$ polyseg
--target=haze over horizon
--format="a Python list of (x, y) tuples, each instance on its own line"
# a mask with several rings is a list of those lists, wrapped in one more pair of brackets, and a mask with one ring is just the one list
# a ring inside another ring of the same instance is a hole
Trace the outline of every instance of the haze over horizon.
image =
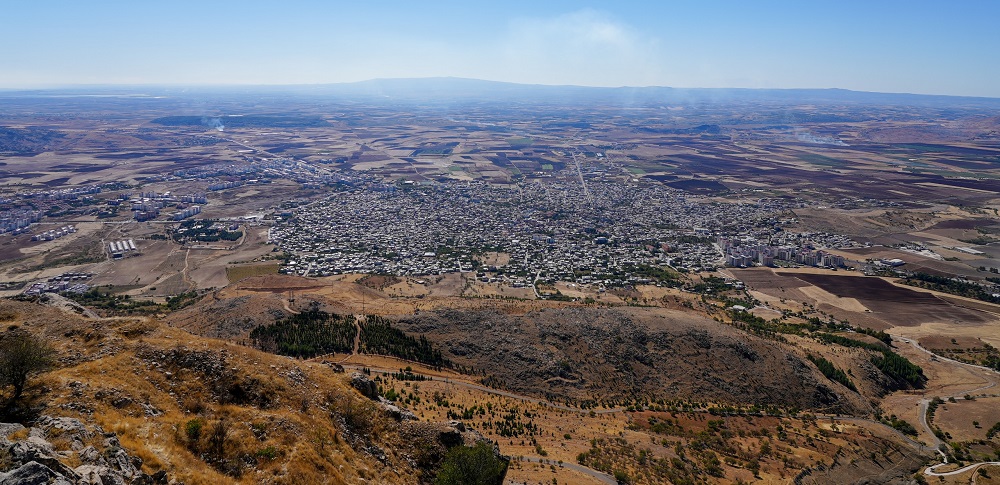
[(836, 88), (875, 92), (1000, 97), (1000, 62), (996, 62), (1000, 41), (991, 22), (1000, 16), (1000, 4), (984, 1), (965, 2), (958, 7), (940, 2), (814, 2), (807, 4), (721, 1), (708, 4), (650, 4), (642, 2), (511, 2), (483, 5), (446, 1), (429, 6), (393, 1), (370, 4), (304, 1), (278, 6), (265, 2), (173, 2), (166, 4), (114, 1), (89, 4), (60, 1), (41, 1), (7, 6), (7, 27), (0, 36), (11, 47), (0, 52), (0, 88), (38, 88), (80, 85), (289, 85), (346, 83), (373, 79), (455, 77), (527, 84), (615, 87), (661, 86), (683, 88)]

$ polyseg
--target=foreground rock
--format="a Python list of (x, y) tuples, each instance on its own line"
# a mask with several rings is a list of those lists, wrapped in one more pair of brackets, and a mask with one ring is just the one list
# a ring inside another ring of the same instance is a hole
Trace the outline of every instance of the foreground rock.
[[(41, 416), (30, 429), (15, 423), (0, 423), (0, 480), (0, 485), (29, 484), (88, 485), (167, 484), (166, 474), (162, 472), (152, 475), (141, 472), (142, 460), (129, 454), (123, 449), (114, 433), (107, 433), (98, 426), (90, 427), (73, 418)], [(83, 463), (74, 468), (68, 463)]]
[(350, 384), (364, 396), (378, 404), (380, 409), (386, 414), (397, 421), (411, 421), (417, 419), (413, 412), (399, 406), (379, 395), (378, 385), (366, 375), (360, 372), (356, 372), (351, 377)]

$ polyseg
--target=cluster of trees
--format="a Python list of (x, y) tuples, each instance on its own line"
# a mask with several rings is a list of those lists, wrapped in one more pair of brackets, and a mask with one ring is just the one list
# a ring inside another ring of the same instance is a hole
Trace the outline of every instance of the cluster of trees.
[(992, 439), (998, 434), (1000, 434), (1000, 422), (996, 422), (987, 432), (987, 437), (988, 439)]
[(216, 223), (212, 220), (206, 219), (187, 219), (179, 224), (178, 229), (186, 229), (184, 233), (178, 232), (173, 232), (173, 239), (177, 242), (183, 242), (188, 240), (192, 240), (200, 242), (235, 241), (239, 240), (243, 235), (242, 231), (229, 231), (223, 228), (216, 228), (212, 226)]
[(160, 304), (150, 300), (134, 299), (126, 294), (116, 294), (114, 289), (111, 285), (102, 287), (94, 287), (83, 293), (64, 292), (62, 295), (87, 307), (103, 311), (110, 314), (123, 315), (137, 314), (142, 315), (150, 315), (163, 312), (175, 311), (195, 303), (200, 295), (197, 291), (184, 292), (172, 297), (168, 297), (165, 304)]
[(406, 368), (394, 373), (388, 374), (391, 378), (401, 381), (416, 381), (420, 382), (430, 379), (422, 374), (414, 374), (411, 367), (407, 366)]
[(982, 285), (962, 280), (919, 272), (911, 273), (904, 282), (909, 285), (923, 288), (957, 295), (993, 303), (1000, 303), (1000, 297), (993, 296), (993, 292)]
[(858, 347), (870, 350), (877, 351), (885, 350), (885, 347), (881, 345), (857, 340), (842, 336), (842, 335), (818, 332), (812, 335), (817, 339), (826, 344), (835, 344), (847, 347)]
[[(416, 338), (394, 327), (386, 320), (377, 316), (369, 316), (358, 323), (352, 315), (337, 315), (313, 308), (307, 311), (279, 320), (272, 324), (258, 327), (251, 331), (250, 338), (253, 346), (264, 351), (301, 358), (308, 358), (330, 353), (349, 353), (353, 351), (355, 337), (360, 341), (359, 352), (371, 354), (388, 355), (429, 365), (437, 369), (454, 367), (452, 363), (422, 335)], [(417, 380), (401, 373), (393, 376), (403, 380)]]
[(826, 378), (833, 380), (842, 384), (853, 391), (857, 391), (856, 387), (843, 370), (836, 367), (833, 363), (822, 357), (818, 357), (808, 354), (807, 358), (817, 366)]
[(871, 336), (876, 338), (881, 341), (888, 346), (892, 347), (892, 336), (883, 331), (878, 331), (862, 327), (855, 327), (854, 329), (856, 332)]
[(178, 310), (194, 303), (197, 299), (198, 295), (197, 291), (191, 291), (187, 292), (183, 292), (173, 297), (167, 297), (166, 302), (166, 308), (171, 311)]
[(882, 420), (884, 423), (897, 430), (905, 434), (913, 436), (917, 436), (918, 434), (917, 430), (911, 424), (904, 420), (900, 419), (896, 415), (891, 415), (890, 418)]
[(675, 287), (681, 286), (684, 283), (678, 278), (679, 274), (669, 269), (645, 264), (641, 264), (635, 265), (627, 264), (622, 266), (624, 271), (630, 273), (634, 276), (643, 277), (666, 284), (666, 286)]
[(162, 306), (153, 301), (132, 299), (129, 295), (120, 295), (112, 293), (111, 287), (94, 287), (84, 293), (64, 293), (65, 296), (85, 306), (115, 314), (154, 314), (163, 310)]
[(262, 350), (284, 355), (302, 358), (307, 358), (329, 353), (350, 353), (353, 349), (353, 345), (357, 332), (353, 317), (332, 314), (316, 309), (309, 310), (280, 320), (272, 324), (258, 327), (251, 331), (250, 338), (254, 346)]
[(778, 335), (782, 333), (797, 334), (802, 334), (802, 330), (799, 326), (786, 323), (775, 320), (768, 320), (744, 310), (730, 310), (730, 315), (733, 320), (733, 326), (761, 337), (778, 341), (786, 341), (785, 337)]
[(216, 242), (220, 240), (227, 241), (238, 241), (243, 235), (242, 231), (234, 231), (220, 230), (218, 231), (212, 231), (208, 234), (195, 236), (195, 240), (202, 242)]
[(983, 361), (983, 365), (991, 368), (1000, 372), (1000, 355), (990, 354), (985, 357)]
[(533, 421), (532, 417), (529, 413), (525, 413), (523, 420), (517, 409), (512, 409), (501, 416), (501, 419), (483, 421), (482, 426), (485, 429), (490, 429), (500, 436), (506, 438), (527, 436), (531, 437), (536, 436), (539, 432), (539, 428)]
[(928, 378), (923, 374), (922, 368), (914, 364), (907, 359), (889, 350), (883, 350), (881, 354), (872, 357), (870, 361), (886, 375), (897, 382), (903, 382), (910, 386), (917, 388), (923, 388)]
[(365, 321), (360, 322), (361, 333), (360, 340), (360, 351), (364, 353), (387, 355), (418, 362), (437, 368), (452, 368), (452, 362), (444, 357), (440, 350), (436, 349), (423, 335), (415, 338), (394, 327), (386, 320), (380, 317), (369, 315)]
[(732, 289), (732, 287), (722, 278), (711, 276), (706, 278), (705, 278), (699, 283), (693, 286), (691, 290), (696, 293), (705, 294), (718, 294)]
[[(922, 388), (927, 380), (923, 373), (922, 368), (900, 355), (880, 344), (865, 342), (834, 334), (818, 332), (812, 335), (822, 342), (829, 344), (835, 344), (847, 347), (857, 347), (879, 353), (871, 357), (871, 362), (887, 376), (901, 386), (907, 386), (917, 388)], [(838, 370), (834, 371), (824, 370), (825, 365), (821, 366), (818, 362), (826, 359), (809, 357), (827, 377), (842, 383), (839, 376), (844, 373)], [(881, 332), (868, 331), (863, 333), (874, 336), (884, 343), (891, 342), (891, 337)], [(844, 384), (855, 391), (853, 385)], [(847, 379), (845, 374), (842, 378)]]

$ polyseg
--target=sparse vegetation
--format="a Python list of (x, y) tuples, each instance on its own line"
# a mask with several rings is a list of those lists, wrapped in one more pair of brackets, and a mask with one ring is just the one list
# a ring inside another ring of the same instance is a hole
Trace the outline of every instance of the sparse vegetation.
[[(8, 105), (18, 128), (0, 128), (7, 183), (3, 198), (4, 231), (5, 291), (15, 293), (62, 271), (81, 274), (51, 281), (52, 288), (114, 283), (71, 298), (109, 318), (84, 318), (52, 308), (66, 303), (50, 294), (0, 302), (0, 322), (42, 335), (58, 349), (58, 367), (28, 372), (23, 390), (3, 376), (2, 398), (17, 396), (46, 415), (62, 414), (98, 423), (143, 461), (144, 471), (170, 470), (177, 483), (414, 483), (473, 483), (497, 470), (492, 446), (439, 446), (426, 436), (481, 433), (514, 458), (520, 481), (564, 483), (575, 474), (555, 465), (573, 458), (624, 483), (858, 482), (860, 470), (880, 475), (869, 482), (906, 481), (924, 459), (895, 433), (876, 432), (869, 415), (912, 437), (916, 395), (881, 398), (885, 390), (926, 386), (945, 395), (931, 405), (932, 432), (948, 442), (949, 457), (968, 462), (998, 450), (992, 392), (970, 377), (968, 388), (946, 382), (953, 364), (895, 347), (889, 333), (850, 326), (847, 321), (941, 344), (938, 355), (1000, 370), (1000, 352), (972, 339), (991, 329), (986, 305), (846, 273), (901, 276), (911, 267), (910, 285), (982, 299), (1000, 291), (991, 253), (940, 251), (948, 263), (919, 256), (923, 241), (986, 241), (998, 231), (989, 197), (997, 192), (996, 123), (984, 109), (899, 107), (888, 111), (871, 103), (745, 104), (731, 116), (709, 104), (648, 103), (639, 90), (629, 89), (630, 103), (563, 109), (561, 96), (533, 106), (530, 96), (496, 111), (489, 103), (464, 105), (458, 114), (422, 103), (334, 103), (299, 103), (294, 95), (226, 101), (224, 108), (246, 116), (156, 118), (187, 105), (183, 92), (163, 102), (144, 100), (139, 121), (130, 97), (45, 97), (43, 110), (33, 108), (35, 94)], [(226, 218), (163, 223), (169, 213), (206, 196), (206, 213)], [(345, 384), (357, 368), (395, 408), (363, 396)], [(722, 238), (743, 254), (741, 268), (717, 269)], [(846, 258), (855, 268), (802, 268), (821, 253)], [(71, 220), (81, 227), (63, 240), (28, 241)], [(128, 223), (136, 206), (163, 206), (158, 221)], [(115, 257), (107, 253), (107, 241), (138, 240), (138, 249)], [(780, 249), (779, 268), (753, 267)], [(924, 336), (958, 319), (962, 331)], [(355, 351), (359, 354), (310, 362), (302, 358)], [(444, 431), (429, 426), (435, 420), (459, 420)], [(146, 196), (149, 190), (170, 190), (176, 197)], [(43, 268), (80, 263), (85, 266), (32, 273)], [(897, 144), (893, 139), (929, 139), (924, 144)], [(189, 336), (182, 329), (232, 341)], [(65, 439), (56, 451), (74, 453)], [(870, 177), (889, 167), (892, 177)]]

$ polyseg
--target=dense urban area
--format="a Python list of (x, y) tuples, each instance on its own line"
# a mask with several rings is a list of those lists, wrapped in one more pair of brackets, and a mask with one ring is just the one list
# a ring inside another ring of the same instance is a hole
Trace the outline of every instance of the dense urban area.
[[(773, 265), (775, 259), (796, 262), (796, 256), (819, 247), (841, 248), (855, 245), (848, 237), (823, 234), (784, 233), (782, 226), (791, 202), (780, 199), (757, 199), (754, 203), (724, 202), (640, 180), (626, 183), (593, 180), (585, 184), (557, 181), (500, 186), (479, 182), (418, 185), (410, 183), (375, 183), (347, 186), (325, 199), (296, 208), (293, 215), (270, 230), (270, 239), (291, 255), (283, 265), (286, 272), (306, 276), (323, 276), (355, 272), (397, 275), (427, 275), (475, 271), (484, 282), (502, 281), (515, 286), (530, 286), (535, 279), (615, 286), (650, 283), (672, 278), (664, 266), (680, 272), (712, 270), (727, 263), (734, 266)], [(762, 238), (775, 255), (757, 258), (770, 250), (753, 249), (752, 257), (733, 250), (730, 242), (758, 240)], [(821, 255), (797, 261), (809, 265), (844, 266), (843, 257), (825, 258)], [(510, 257), (504, 268), (482, 263), (484, 254), (503, 253)]]

